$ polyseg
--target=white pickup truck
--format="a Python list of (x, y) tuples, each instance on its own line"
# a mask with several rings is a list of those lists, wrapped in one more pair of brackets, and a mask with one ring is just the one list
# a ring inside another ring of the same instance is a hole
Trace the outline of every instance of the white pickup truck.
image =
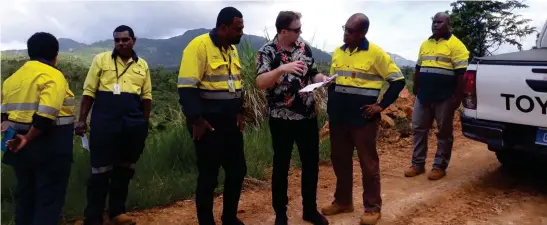
[(495, 152), (498, 159), (502, 166), (510, 168), (517, 168), (528, 163), (532, 157), (547, 159), (547, 21), (541, 30), (536, 45), (536, 49), (476, 58), (472, 59), (464, 76), (465, 82), (463, 105), (464, 109), (461, 119), (463, 135), (469, 138), (487, 144), (489, 150)]

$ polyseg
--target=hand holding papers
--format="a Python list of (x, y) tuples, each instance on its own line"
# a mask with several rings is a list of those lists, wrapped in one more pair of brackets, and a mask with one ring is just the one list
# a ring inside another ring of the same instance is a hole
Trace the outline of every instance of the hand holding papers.
[(84, 134), (85, 135), (81, 136), (82, 143), (82, 147), (87, 150), (89, 151), (89, 145), (88, 140), (86, 135)]
[(335, 74), (327, 79), (326, 81), (312, 84), (309, 85), (298, 91), (301, 92), (312, 92), (316, 89), (318, 88), (326, 85), (336, 78), (339, 75)]

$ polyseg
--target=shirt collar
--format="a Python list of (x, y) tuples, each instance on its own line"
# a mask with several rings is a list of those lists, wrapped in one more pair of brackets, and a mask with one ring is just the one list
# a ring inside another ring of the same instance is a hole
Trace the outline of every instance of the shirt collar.
[[(221, 47), (218, 41), (218, 35), (216, 29), (217, 28), (213, 28), (209, 33), (209, 35), (211, 39), (215, 46), (218, 46), (216, 47), (221, 48), (222, 46)], [(233, 50), (233, 46), (231, 44), (229, 48)]]
[[(279, 42), (278, 34), (276, 34), (273, 39), (274, 40), (272, 40), (275, 45), (277, 45)], [(296, 42), (292, 43), (292, 46), (295, 47), (297, 46), (299, 41), (300, 41), (300, 37)]]
[[(358, 51), (365, 50), (363, 51), (368, 51), (370, 43), (369, 43), (368, 39), (364, 38), (360, 45), (358, 47)], [(339, 48), (345, 51), (348, 47), (348, 46), (346, 43)]]
[(51, 64), (51, 62), (42, 58), (37, 58), (35, 59), (31, 59), (31, 61), (36, 61), (42, 63), (55, 69), (60, 71), (59, 68)]
[[(134, 62), (138, 62), (138, 56), (135, 51), (132, 51), (132, 58)], [(118, 55), (114, 49), (112, 52), (112, 58), (115, 60)]]
[[(450, 39), (452, 35), (451, 32), (448, 32), (447, 34), (440, 38), (447, 40), (448, 40)], [(433, 40), (435, 39), (434, 35), (432, 35), (427, 39), (433, 39)]]

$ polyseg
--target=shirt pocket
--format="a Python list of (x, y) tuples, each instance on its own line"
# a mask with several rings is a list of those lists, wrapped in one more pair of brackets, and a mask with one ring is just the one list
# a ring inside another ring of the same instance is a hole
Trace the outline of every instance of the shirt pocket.
[[(113, 84), (117, 83), (117, 76), (115, 68), (113, 64), (112, 66), (103, 67), (99, 78), (97, 81), (98, 85), (97, 86), (97, 90), (99, 90), (100, 86), (106, 87)], [(107, 89), (111, 89), (109, 88), (104, 88)], [(112, 88), (113, 90), (113, 85)]]
[(146, 70), (143, 68), (139, 67), (135, 67), (131, 69), (131, 73), (125, 74), (129, 76), (128, 77), (131, 83), (134, 87), (136, 91), (136, 92), (140, 93), (141, 90), (145, 80), (146, 74)]
[(443, 63), (451, 63), (451, 52), (449, 48), (447, 47), (442, 47), (435, 49), (435, 56), (437, 56), (437, 61)]
[(233, 60), (232, 62), (232, 66), (231, 70), (233, 75), (237, 76), (241, 76), (241, 64), (239, 60)]
[(358, 86), (362, 86), (367, 84), (368, 83), (380, 80), (382, 80), (380, 76), (374, 75), (373, 62), (372, 60), (363, 60), (360, 62), (354, 63), (352, 64), (354, 72), (352, 75), (352, 77), (358, 78), (354, 81)]
[[(210, 75), (228, 75), (228, 62), (222, 61), (214, 61), (209, 63)], [(232, 65), (234, 64), (232, 61)]]
[(420, 56), (422, 57), (425, 56), (429, 56), (432, 51), (432, 49), (428, 47), (424, 47), (420, 52)]

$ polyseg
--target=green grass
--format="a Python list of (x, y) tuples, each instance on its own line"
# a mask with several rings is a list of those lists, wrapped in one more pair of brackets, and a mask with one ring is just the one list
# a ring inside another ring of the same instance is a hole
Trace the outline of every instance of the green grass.
[[(129, 209), (134, 210), (169, 204), (174, 201), (191, 198), (195, 189), (197, 174), (194, 148), (190, 137), (186, 129), (180, 125), (176, 125), (163, 132), (159, 132), (148, 137), (145, 150), (137, 165), (135, 178), (131, 182), (127, 205)], [(90, 167), (88, 160), (90, 154), (82, 148), (80, 138), (75, 137), (74, 162), (70, 178), (63, 215), (65, 219), (70, 220), (81, 217), (85, 204), (86, 179), (89, 175)], [(259, 179), (265, 179), (265, 169), (272, 166), (273, 153), (268, 125), (263, 125), (254, 129), (248, 129), (244, 132), (245, 154), (248, 170), (248, 177)], [(14, 211), (13, 196), (15, 185), (15, 180), (11, 167), (2, 164), (2, 221), (9, 223), (13, 216)], [(321, 159), (326, 161), (330, 157), (328, 141), (321, 144)], [(300, 164), (296, 149), (294, 150), (292, 164), (298, 168)], [(219, 177), (219, 185), (218, 192), (222, 191), (223, 172)]]
[[(151, 70), (154, 96), (150, 132), (144, 152), (137, 165), (135, 176), (130, 185), (129, 194), (127, 203), (128, 209), (135, 210), (165, 205), (175, 201), (191, 198), (194, 193), (197, 176), (193, 143), (184, 125), (184, 116), (180, 111), (176, 86), (177, 72), (161, 68), (155, 68)], [(268, 125), (264, 122), (267, 115), (267, 107), (264, 90), (257, 89), (255, 84), (256, 52), (248, 43), (240, 53), (243, 69), (242, 74), (244, 81), (244, 86), (247, 91), (245, 99), (246, 117), (248, 125), (244, 133), (244, 144), (248, 171), (247, 176), (258, 179), (266, 179), (264, 170), (272, 166), (273, 158), (273, 153)], [(82, 216), (85, 204), (86, 181), (90, 172), (89, 153), (81, 147), (80, 137), (74, 137), (74, 161), (67, 190), (66, 199), (63, 215), (65, 220), (73, 220)], [(14, 208), (14, 193), (16, 182), (11, 166), (1, 165), (1, 208), (2, 224), (13, 224)], [(87, 73), (86, 61), (75, 57), (64, 57), (60, 60), (59, 67), (69, 81), (71, 89), (76, 96), (81, 96), (83, 82)], [(9, 57), (2, 60), (1, 68), (2, 74), (2, 82), (25, 62), (25, 57)], [(318, 127), (325, 123), (326, 95), (325, 91), (318, 91), (317, 96), (319, 107), (319, 118)], [(330, 142), (326, 140), (320, 144), (320, 159), (329, 161), (330, 157)], [(298, 152), (295, 147), (293, 154), (292, 166), (300, 167)], [(318, 65), (320, 72), (328, 74), (329, 64)], [(218, 192), (222, 190), (222, 182), (219, 183)], [(224, 179), (222, 170), (218, 180)]]

